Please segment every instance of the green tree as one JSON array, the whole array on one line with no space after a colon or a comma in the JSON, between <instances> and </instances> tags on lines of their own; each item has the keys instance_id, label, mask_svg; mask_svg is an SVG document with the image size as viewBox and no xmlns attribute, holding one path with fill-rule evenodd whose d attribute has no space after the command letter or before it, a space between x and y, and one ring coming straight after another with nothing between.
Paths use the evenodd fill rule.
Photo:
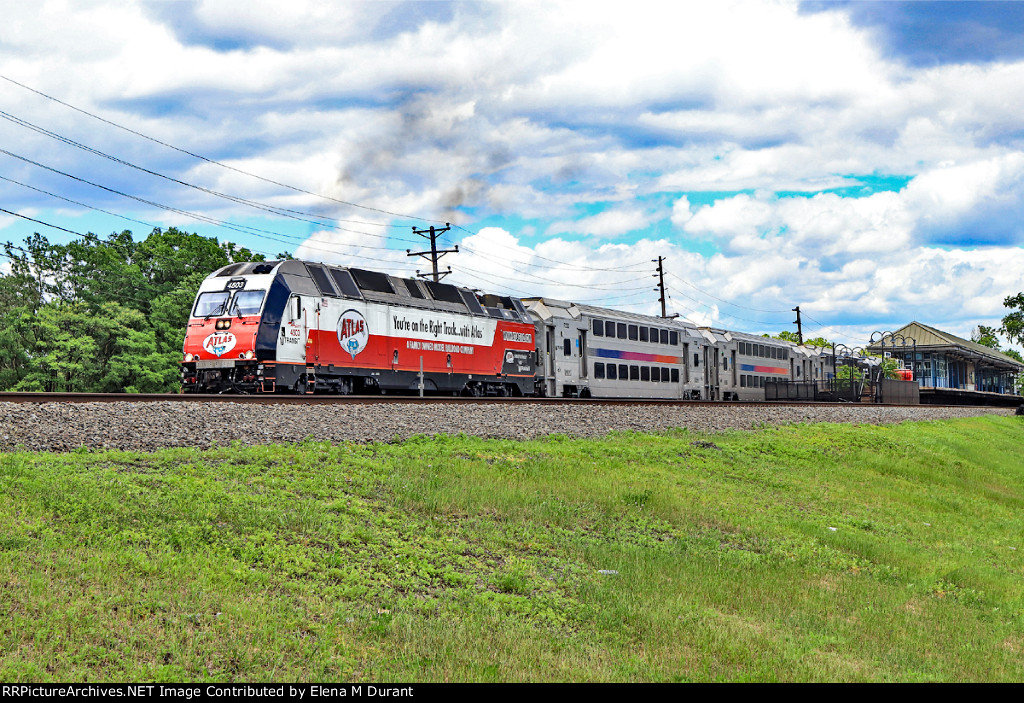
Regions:
<instances>
[{"instance_id":1,"label":"green tree","mask_svg":"<svg viewBox=\"0 0 1024 703\"><path fill-rule=\"evenodd\" d=\"M995 350L1000 350L1000 343L996 333L999 331L992 327L983 325L979 325L971 334L971 341L975 342Z\"/></svg>"},{"instance_id":2,"label":"green tree","mask_svg":"<svg viewBox=\"0 0 1024 703\"><path fill-rule=\"evenodd\" d=\"M54 301L40 308L32 320L34 343L28 354L32 362L27 371L14 387L19 390L62 392L160 392L173 386L178 373L175 359L173 364L166 355L158 353L155 334L146 324L142 313L115 303L104 303L96 313L83 301L68 302Z\"/></svg>"},{"instance_id":3,"label":"green tree","mask_svg":"<svg viewBox=\"0 0 1024 703\"><path fill-rule=\"evenodd\" d=\"M11 262L11 273L0 280L0 388L97 391L106 390L170 391L178 387L177 367L190 309L201 281L213 271L235 261L261 261L265 258L235 244L171 228L153 230L144 240L136 241L130 231L115 232L104 239L91 234L66 244L55 244L36 232L19 246L8 242L3 247Z\"/></svg>"},{"instance_id":4,"label":"green tree","mask_svg":"<svg viewBox=\"0 0 1024 703\"><path fill-rule=\"evenodd\" d=\"M1024 343L1024 292L1004 298L1004 307L1009 308L1010 312L1003 318L1002 323L1001 331L1008 340L1012 343Z\"/></svg>"}]
</instances>

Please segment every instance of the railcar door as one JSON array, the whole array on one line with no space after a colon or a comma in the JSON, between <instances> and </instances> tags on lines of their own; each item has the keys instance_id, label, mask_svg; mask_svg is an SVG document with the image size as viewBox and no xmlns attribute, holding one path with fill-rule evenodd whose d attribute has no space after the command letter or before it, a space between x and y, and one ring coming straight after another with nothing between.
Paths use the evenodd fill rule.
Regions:
<instances>
[{"instance_id":1,"label":"railcar door","mask_svg":"<svg viewBox=\"0 0 1024 703\"><path fill-rule=\"evenodd\" d=\"M713 345L709 345L704 348L705 354L704 364L705 390L705 397L709 400L718 400L719 349Z\"/></svg>"}]
</instances>

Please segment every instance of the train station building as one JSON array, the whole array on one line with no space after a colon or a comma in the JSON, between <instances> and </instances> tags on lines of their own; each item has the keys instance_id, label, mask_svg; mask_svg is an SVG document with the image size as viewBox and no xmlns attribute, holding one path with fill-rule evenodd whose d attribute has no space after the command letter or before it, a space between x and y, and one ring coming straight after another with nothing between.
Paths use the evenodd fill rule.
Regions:
<instances>
[{"instance_id":1,"label":"train station building","mask_svg":"<svg viewBox=\"0 0 1024 703\"><path fill-rule=\"evenodd\" d=\"M915 321L910 323L877 341L873 341L866 349L871 353L896 358L903 368L911 370L921 389L921 402L973 402L984 400L984 396L1015 396L1015 378L1024 371L1024 364L996 350Z\"/></svg>"}]
</instances>

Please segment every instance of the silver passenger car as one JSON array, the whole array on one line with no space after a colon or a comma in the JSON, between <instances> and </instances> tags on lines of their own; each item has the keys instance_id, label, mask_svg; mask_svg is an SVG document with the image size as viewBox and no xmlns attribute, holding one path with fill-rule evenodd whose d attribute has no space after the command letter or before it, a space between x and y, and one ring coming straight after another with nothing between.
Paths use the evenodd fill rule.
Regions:
<instances>
[{"instance_id":1,"label":"silver passenger car","mask_svg":"<svg viewBox=\"0 0 1024 703\"><path fill-rule=\"evenodd\" d=\"M696 327L688 322L642 315L547 298L523 299L528 312L534 317L538 352L538 383L544 395L551 397L651 398L684 399L706 397L702 365L706 355L707 341Z\"/></svg>"}]
</instances>

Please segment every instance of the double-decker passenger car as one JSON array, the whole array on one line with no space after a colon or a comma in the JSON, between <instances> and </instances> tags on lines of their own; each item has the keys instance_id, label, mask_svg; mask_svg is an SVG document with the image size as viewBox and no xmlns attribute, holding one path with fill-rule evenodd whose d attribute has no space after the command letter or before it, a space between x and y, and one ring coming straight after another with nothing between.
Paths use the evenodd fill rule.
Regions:
<instances>
[{"instance_id":1,"label":"double-decker passenger car","mask_svg":"<svg viewBox=\"0 0 1024 703\"><path fill-rule=\"evenodd\" d=\"M542 362L536 375L540 395L569 397L699 399L705 391L700 361L705 357L706 342L696 327L688 322L641 315L547 298L527 298L522 301L535 319L538 357Z\"/></svg>"}]
</instances>

